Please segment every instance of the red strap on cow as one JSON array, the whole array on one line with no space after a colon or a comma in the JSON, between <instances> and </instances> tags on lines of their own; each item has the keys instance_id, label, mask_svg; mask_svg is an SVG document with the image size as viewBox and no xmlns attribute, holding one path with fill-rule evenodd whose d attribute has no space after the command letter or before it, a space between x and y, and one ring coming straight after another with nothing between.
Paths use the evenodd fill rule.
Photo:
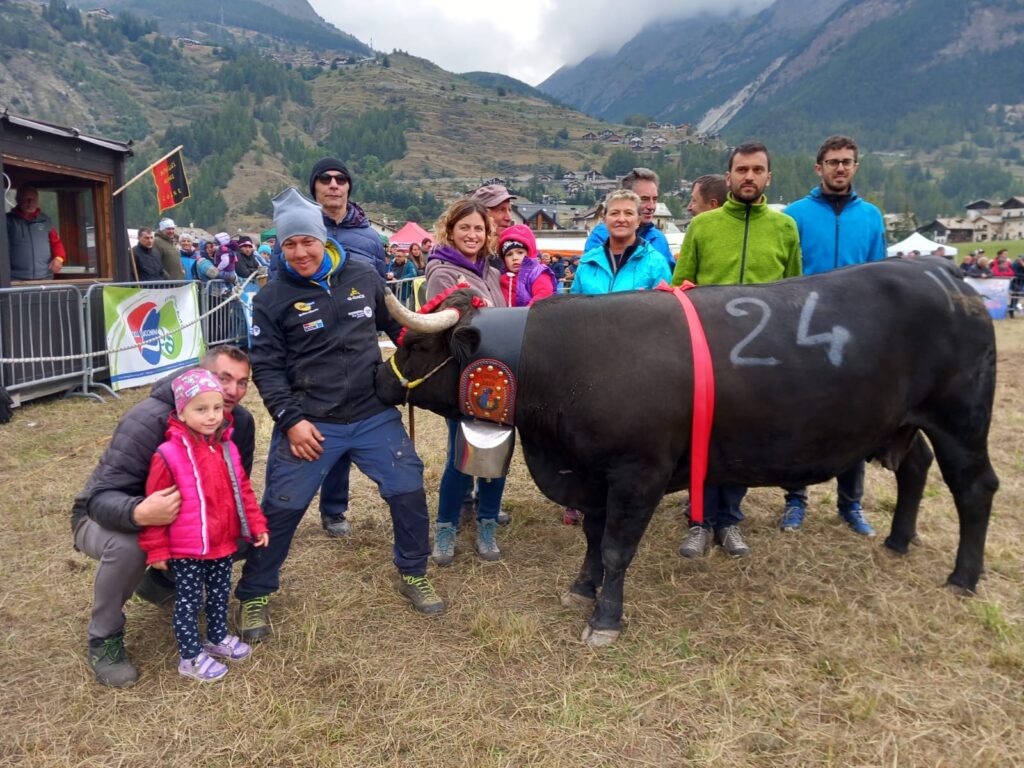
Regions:
<instances>
[{"instance_id":1,"label":"red strap on cow","mask_svg":"<svg viewBox=\"0 0 1024 768\"><path fill-rule=\"evenodd\" d=\"M694 387L691 443L690 516L692 524L701 524L703 520L704 495L703 488L707 473L709 444L714 410L714 375L709 348L702 324L695 307L685 292L694 287L693 283L685 281L683 285L674 289L664 283L657 286L657 290L670 291L678 300L686 317L689 330L693 362Z\"/></svg>"}]
</instances>

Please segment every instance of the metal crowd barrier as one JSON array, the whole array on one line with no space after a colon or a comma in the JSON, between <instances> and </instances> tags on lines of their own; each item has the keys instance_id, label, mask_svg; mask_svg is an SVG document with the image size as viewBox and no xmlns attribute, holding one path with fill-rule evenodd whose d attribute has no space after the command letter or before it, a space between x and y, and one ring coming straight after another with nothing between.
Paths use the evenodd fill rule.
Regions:
<instances>
[{"instance_id":1,"label":"metal crowd barrier","mask_svg":"<svg viewBox=\"0 0 1024 768\"><path fill-rule=\"evenodd\" d=\"M215 281L176 281L97 283L84 288L63 284L49 284L0 289L0 385L18 401L23 396L35 397L64 391L69 395L103 398L92 390L99 389L117 397L104 380L110 375L107 351L102 290L107 287L148 288L175 288L191 284L198 285L198 305L203 338L207 346L228 343L244 346L249 342L244 308L227 282Z\"/></svg>"},{"instance_id":2,"label":"metal crowd barrier","mask_svg":"<svg viewBox=\"0 0 1024 768\"><path fill-rule=\"evenodd\" d=\"M7 362L0 363L0 385L14 396L31 388L43 395L70 389L72 394L88 396L89 358L84 356L88 349L86 330L82 312L82 294L75 285L38 285L16 288L0 289L0 357Z\"/></svg>"}]
</instances>

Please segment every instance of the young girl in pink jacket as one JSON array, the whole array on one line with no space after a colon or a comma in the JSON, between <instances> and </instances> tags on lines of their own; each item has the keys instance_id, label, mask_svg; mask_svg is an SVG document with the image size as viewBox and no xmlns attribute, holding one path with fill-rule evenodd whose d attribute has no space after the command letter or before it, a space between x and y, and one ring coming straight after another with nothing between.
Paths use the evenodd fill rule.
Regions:
<instances>
[{"instance_id":1,"label":"young girl in pink jacket","mask_svg":"<svg viewBox=\"0 0 1024 768\"><path fill-rule=\"evenodd\" d=\"M227 615L233 554L240 536L252 541L255 547L265 547L269 539L266 520L260 509L231 437L231 417L224 412L223 390L215 375L203 369L190 369L172 381L176 412L170 415L165 441L152 458L146 488L147 495L176 485L182 498L179 514L170 525L146 527L139 535L139 544L147 554L147 563L158 569L173 571L177 585L172 624L180 653L179 674L201 681L219 680L229 671L218 659L240 661L250 657L251 647L227 632ZM198 627L198 611L204 603L204 586L207 641L202 643Z\"/></svg>"}]
</instances>

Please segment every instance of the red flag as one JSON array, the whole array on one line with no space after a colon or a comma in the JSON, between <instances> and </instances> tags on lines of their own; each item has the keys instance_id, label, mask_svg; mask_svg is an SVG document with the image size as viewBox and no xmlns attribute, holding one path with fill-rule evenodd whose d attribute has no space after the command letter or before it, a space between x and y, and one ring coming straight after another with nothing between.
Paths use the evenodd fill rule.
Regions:
<instances>
[{"instance_id":1,"label":"red flag","mask_svg":"<svg viewBox=\"0 0 1024 768\"><path fill-rule=\"evenodd\" d=\"M159 209L160 213L179 204L190 197L190 193L180 149L165 159L153 166L152 171L157 191Z\"/></svg>"}]
</instances>

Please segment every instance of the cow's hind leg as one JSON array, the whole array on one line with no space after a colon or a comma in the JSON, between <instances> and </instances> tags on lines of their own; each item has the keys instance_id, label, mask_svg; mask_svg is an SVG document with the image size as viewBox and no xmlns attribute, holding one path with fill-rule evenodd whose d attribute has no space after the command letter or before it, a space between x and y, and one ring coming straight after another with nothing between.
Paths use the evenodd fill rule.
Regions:
<instances>
[{"instance_id":1,"label":"cow's hind leg","mask_svg":"<svg viewBox=\"0 0 1024 768\"><path fill-rule=\"evenodd\" d=\"M973 593L983 568L984 549L994 493L998 488L998 480L990 462L987 447L987 429L974 439L968 440L940 429L928 432L942 474L953 495L958 514L960 535L955 566L947 581L948 585L968 593Z\"/></svg>"},{"instance_id":2,"label":"cow's hind leg","mask_svg":"<svg viewBox=\"0 0 1024 768\"><path fill-rule=\"evenodd\" d=\"M890 533L884 542L886 547L900 554L908 554L909 546L916 534L916 523L920 504L926 484L928 471L934 458L933 454L923 436L918 432L896 469L897 489L897 502Z\"/></svg>"},{"instance_id":3,"label":"cow's hind leg","mask_svg":"<svg viewBox=\"0 0 1024 768\"><path fill-rule=\"evenodd\" d=\"M598 590L604 578L604 567L601 554L606 516L604 510L584 512L582 524L587 543L587 549L579 574L567 593L562 596L561 603L566 608L581 606L592 607L596 598Z\"/></svg>"},{"instance_id":4,"label":"cow's hind leg","mask_svg":"<svg viewBox=\"0 0 1024 768\"><path fill-rule=\"evenodd\" d=\"M664 477L648 470L631 472L627 477L610 478L607 514L602 545L602 557L604 568L604 578L595 607L583 636L588 645L595 646L606 645L614 642L621 630L624 583L626 571L636 553L638 545L658 503L662 498L667 481L667 472Z\"/></svg>"}]
</instances>

